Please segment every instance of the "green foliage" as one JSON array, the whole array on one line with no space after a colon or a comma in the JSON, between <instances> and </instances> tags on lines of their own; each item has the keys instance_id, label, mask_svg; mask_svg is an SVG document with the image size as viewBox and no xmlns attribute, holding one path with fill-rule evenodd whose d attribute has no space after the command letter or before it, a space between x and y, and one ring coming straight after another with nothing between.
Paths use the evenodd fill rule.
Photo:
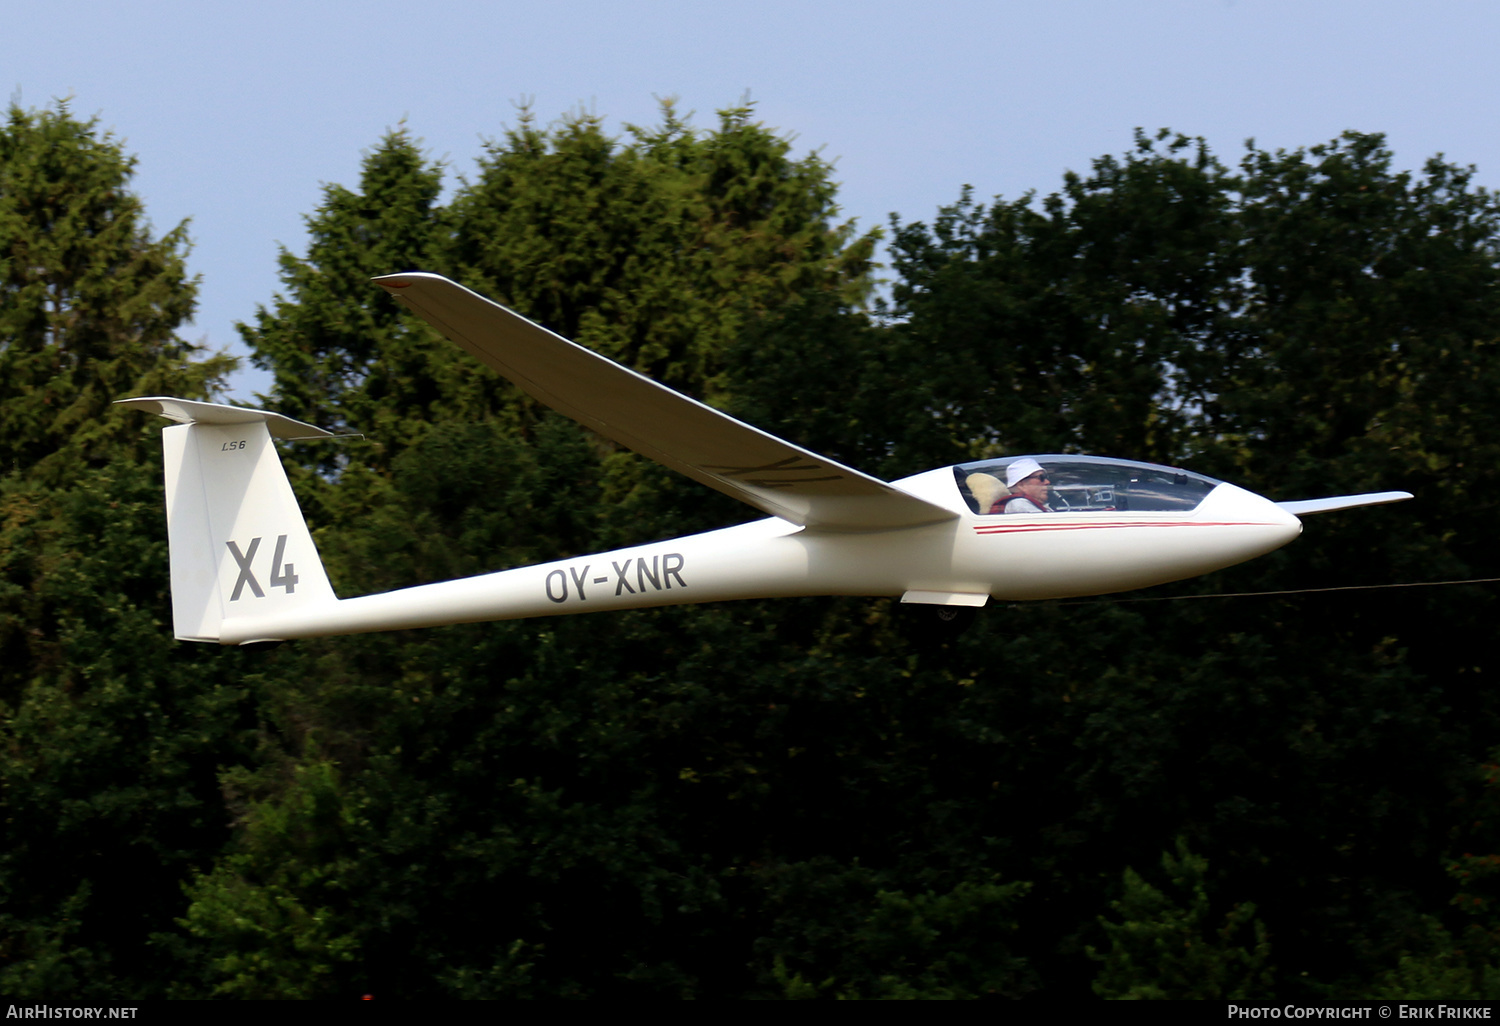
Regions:
<instances>
[{"instance_id":1,"label":"green foliage","mask_svg":"<svg viewBox=\"0 0 1500 1026\"><path fill-rule=\"evenodd\" d=\"M914 455L897 443L930 418L928 412L911 410L912 360L893 328L878 323L829 294L811 294L752 324L726 352L727 375L735 384L726 404L730 412L749 423L779 432L818 452L889 479L930 466L958 450L951 439L933 448L942 453L920 468L912 463L927 452ZM937 371L938 363L924 358L919 366Z\"/></svg>"},{"instance_id":2,"label":"green foliage","mask_svg":"<svg viewBox=\"0 0 1500 1026\"><path fill-rule=\"evenodd\" d=\"M1367 986L1356 986L1355 993L1367 1000L1494 1001L1500 988L1492 950L1461 943L1433 917L1424 917L1421 923L1425 933L1413 939L1412 951L1402 950L1395 966L1381 973Z\"/></svg>"},{"instance_id":3,"label":"green foliage","mask_svg":"<svg viewBox=\"0 0 1500 1026\"><path fill-rule=\"evenodd\" d=\"M1354 980L1347 986L1358 996L1443 1000L1493 1000L1500 988L1500 921L1494 886L1500 878L1500 854L1495 854L1497 816L1500 811L1500 749L1492 749L1473 775L1471 791L1454 801L1461 813L1454 840L1469 850L1448 858L1445 869L1450 881L1459 888L1449 904L1458 917L1449 916L1452 930L1436 915L1424 915L1404 939L1394 965L1380 973L1369 988Z\"/></svg>"},{"instance_id":4,"label":"green foliage","mask_svg":"<svg viewBox=\"0 0 1500 1026\"><path fill-rule=\"evenodd\" d=\"M254 325L240 325L256 366L274 372L274 394L279 412L322 425L345 427L379 438L385 453L395 452L412 440L407 433L457 412L473 414L475 397L460 377L485 378L465 361L466 376L458 372L459 357L382 296L369 279L380 274L433 267L444 215L438 204L443 169L424 158L418 143L402 128L387 134L364 158L359 192L327 184L322 205L307 221L310 244L305 258L283 251L279 259L281 279L290 296L277 296L271 310L260 308ZM451 411L450 406L468 399L465 410Z\"/></svg>"},{"instance_id":5,"label":"green foliage","mask_svg":"<svg viewBox=\"0 0 1500 1026\"><path fill-rule=\"evenodd\" d=\"M219 764L249 757L239 722L247 696L232 656L209 665L204 653L172 643L165 586L166 554L161 519L160 468L121 463L86 476L71 488L12 494L0 546L6 557L6 592L0 605L9 656L1 673L0 786L7 840L0 858L0 943L5 953L0 979L10 994L159 995L172 977L171 955L146 942L152 934L171 931L178 883L193 865L210 857L229 836L214 776Z\"/></svg>"},{"instance_id":6,"label":"green foliage","mask_svg":"<svg viewBox=\"0 0 1500 1026\"><path fill-rule=\"evenodd\" d=\"M0 136L0 563L0 801L6 840L0 856L0 988L22 996L159 995L172 975L170 956L146 940L172 928L171 894L194 861L209 859L228 836L213 778L217 764L247 755L236 747L244 690L233 677L234 655L206 673L204 654L170 642L157 432L108 409L110 400L135 393L203 396L233 363L222 355L194 362L197 350L172 334L191 311L196 284L184 275L185 228L152 239L138 198L127 189L134 162L114 140L60 106L40 113L12 107Z\"/></svg>"},{"instance_id":7,"label":"green foliage","mask_svg":"<svg viewBox=\"0 0 1500 1026\"><path fill-rule=\"evenodd\" d=\"M181 926L207 944L208 974L214 996L255 999L295 999L323 996L335 967L358 958L358 942L354 937L334 935L335 912L323 903L336 900L349 867L337 858L339 836L349 826L335 767L327 762L304 762L291 768L292 779L275 802L254 802L238 816L244 849L223 859L211 873L197 876L186 889L191 902ZM230 791L245 775L230 772L225 779Z\"/></svg>"},{"instance_id":8,"label":"green foliage","mask_svg":"<svg viewBox=\"0 0 1500 1026\"><path fill-rule=\"evenodd\" d=\"M0 472L56 484L69 478L80 459L96 467L124 451L140 452L137 425L107 414L110 401L131 394L158 394L169 385L185 395L200 396L233 367L229 356L189 363L197 349L173 335L178 325L192 314L197 283L185 275L186 225L153 240L139 199L127 190L135 161L93 121L78 121L62 103L50 111L26 111L13 104L0 131Z\"/></svg>"},{"instance_id":9,"label":"green foliage","mask_svg":"<svg viewBox=\"0 0 1500 1026\"><path fill-rule=\"evenodd\" d=\"M1420 176L1396 172L1379 136L1349 135L1303 152L1250 151L1236 173L1190 139L1159 133L1120 158L1103 157L1051 197L978 205L966 194L929 225L896 225L894 316L880 324L814 298L761 324L733 352L737 409L759 424L890 476L995 452L1081 450L1188 464L1282 498L1409 485L1421 498L1408 509L1309 522L1309 540L1286 552L1178 590L1213 592L1482 575L1496 556L1486 525L1495 404L1479 398L1492 372L1498 205L1465 171L1432 160ZM1442 890L1436 860L1448 844L1439 796L1456 797L1491 728L1495 709L1483 686L1489 595L1455 591L1164 606L1005 610L1003 627L979 621L1006 678L1063 694L1057 717L980 715L1053 755L1015 751L1003 774L1032 782L999 864L1064 903L1095 891L1080 881L1101 869L1082 846L1097 846L1118 862L1150 857L1154 840L1189 833L1237 892L1254 894L1266 921L1303 924L1281 932L1280 959L1327 979L1385 971ZM1034 941L1077 951L1087 934L1031 924ZM1302 971L1283 977L1294 991L1310 978Z\"/></svg>"},{"instance_id":10,"label":"green foliage","mask_svg":"<svg viewBox=\"0 0 1500 1026\"><path fill-rule=\"evenodd\" d=\"M809 295L828 293L850 302L869 290L874 234L855 237L853 223L838 224L830 166L815 154L793 161L790 143L753 120L749 106L721 111L715 131L695 131L666 100L660 126L633 129L626 145L605 135L597 117L577 113L546 131L524 110L520 125L492 144L476 178L455 196L452 266L477 288L577 342L693 395L715 397L724 350L753 317Z\"/></svg>"},{"instance_id":11,"label":"green foliage","mask_svg":"<svg viewBox=\"0 0 1500 1026\"><path fill-rule=\"evenodd\" d=\"M1111 946L1105 955L1088 948L1089 956L1104 964L1092 987L1095 993L1106 999L1173 999L1252 1000L1268 998L1271 992L1270 942L1266 928L1255 915L1254 903L1235 904L1225 915L1222 926L1213 926L1207 889L1207 860L1193 854L1179 837L1176 857L1163 852L1162 867L1175 895L1167 896L1128 867L1124 871L1124 896L1110 904L1120 923L1100 919Z\"/></svg>"},{"instance_id":12,"label":"green foliage","mask_svg":"<svg viewBox=\"0 0 1500 1026\"><path fill-rule=\"evenodd\" d=\"M942 209L932 225L895 223L893 254L900 277L893 290L912 360L923 354L934 368L908 402L933 412L910 443L928 449L956 443L967 451L992 446L1024 451L1099 451L1167 462L1182 457L1196 418L1213 422L1218 388L1241 343L1232 315L1244 302L1232 178L1201 142L1163 135L1154 140L1138 134L1136 149L1123 158L1099 157L1088 177L1068 174L1062 191L1036 204L1030 195L984 207L966 189L957 204Z\"/></svg>"},{"instance_id":13,"label":"green foliage","mask_svg":"<svg viewBox=\"0 0 1500 1026\"><path fill-rule=\"evenodd\" d=\"M878 889L884 875L856 866L844 868L817 861L770 870L769 900L779 913L770 937L760 943L762 951L774 951L770 976L783 998L837 997L844 999L970 999L978 997L1020 997L1036 985L1025 958L1018 955L1013 906L1026 895L1030 885L962 881L950 891L910 893ZM815 984L787 967L806 964L814 974L831 974Z\"/></svg>"}]
</instances>

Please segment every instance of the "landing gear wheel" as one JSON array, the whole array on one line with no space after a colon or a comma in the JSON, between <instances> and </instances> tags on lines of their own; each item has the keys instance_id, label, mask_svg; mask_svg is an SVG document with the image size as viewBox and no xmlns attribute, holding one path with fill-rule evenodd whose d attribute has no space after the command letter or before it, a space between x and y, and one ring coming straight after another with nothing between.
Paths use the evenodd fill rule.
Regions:
<instances>
[{"instance_id":1,"label":"landing gear wheel","mask_svg":"<svg viewBox=\"0 0 1500 1026\"><path fill-rule=\"evenodd\" d=\"M900 614L909 637L917 644L923 646L938 646L954 640L973 623L977 612L976 608L965 606L942 606L910 603L900 605Z\"/></svg>"}]
</instances>

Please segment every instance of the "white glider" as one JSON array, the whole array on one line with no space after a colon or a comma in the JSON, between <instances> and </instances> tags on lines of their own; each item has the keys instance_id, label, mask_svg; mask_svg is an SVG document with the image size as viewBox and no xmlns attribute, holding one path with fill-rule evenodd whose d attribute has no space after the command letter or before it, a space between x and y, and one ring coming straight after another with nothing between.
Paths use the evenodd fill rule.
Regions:
<instances>
[{"instance_id":1,"label":"white glider","mask_svg":"<svg viewBox=\"0 0 1500 1026\"><path fill-rule=\"evenodd\" d=\"M328 580L271 439L328 437L330 432L265 411L160 396L118 401L177 421L163 433L175 637L230 645L480 621L737 599L829 595L886 596L937 607L982 607L989 599L1020 600L1087 596L1148 587L1227 567L1274 550L1301 533L1300 515L1411 499L1410 492L1391 492L1277 503L1235 486L1177 468L1076 454L1032 456L1051 478L1051 511L995 513L1011 458L972 462L887 483L752 427L589 351L439 275L407 272L375 279L398 301L536 399L623 445L769 514L769 518L687 537L368 596L338 599Z\"/></svg>"}]
</instances>

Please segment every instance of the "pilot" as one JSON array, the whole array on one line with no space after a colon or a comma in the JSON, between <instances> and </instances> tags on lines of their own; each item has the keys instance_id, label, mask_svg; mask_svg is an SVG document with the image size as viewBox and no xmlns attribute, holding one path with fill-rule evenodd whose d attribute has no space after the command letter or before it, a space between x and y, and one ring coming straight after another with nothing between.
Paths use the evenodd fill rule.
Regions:
<instances>
[{"instance_id":1,"label":"pilot","mask_svg":"<svg viewBox=\"0 0 1500 1026\"><path fill-rule=\"evenodd\" d=\"M1050 491L1050 477L1036 460L1026 457L1015 461L1007 467L1006 482L1011 494L1001 498L992 512L1017 513L1034 513L1053 512L1047 504Z\"/></svg>"}]
</instances>

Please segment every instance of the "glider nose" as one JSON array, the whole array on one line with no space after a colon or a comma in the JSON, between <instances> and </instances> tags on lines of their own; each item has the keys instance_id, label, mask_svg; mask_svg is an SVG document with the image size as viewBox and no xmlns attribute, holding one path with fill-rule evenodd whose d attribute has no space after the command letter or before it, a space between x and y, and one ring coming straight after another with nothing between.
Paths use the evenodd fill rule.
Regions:
<instances>
[{"instance_id":1,"label":"glider nose","mask_svg":"<svg viewBox=\"0 0 1500 1026\"><path fill-rule=\"evenodd\" d=\"M1285 534L1283 544L1291 541L1300 535L1303 529L1302 521L1295 515L1268 498L1255 493L1244 491L1247 501L1247 512L1271 527L1280 529Z\"/></svg>"},{"instance_id":2,"label":"glider nose","mask_svg":"<svg viewBox=\"0 0 1500 1026\"><path fill-rule=\"evenodd\" d=\"M1220 483L1203 501L1195 512L1195 518L1201 522L1229 529L1229 533L1244 550L1243 559L1253 558L1281 547L1299 536L1303 525L1297 517L1265 497L1228 483Z\"/></svg>"},{"instance_id":3,"label":"glider nose","mask_svg":"<svg viewBox=\"0 0 1500 1026\"><path fill-rule=\"evenodd\" d=\"M1266 517L1268 525L1279 532L1280 540L1276 547L1286 544L1296 539L1302 533L1303 525L1299 518L1263 496L1255 495L1258 505L1258 512Z\"/></svg>"}]
</instances>

